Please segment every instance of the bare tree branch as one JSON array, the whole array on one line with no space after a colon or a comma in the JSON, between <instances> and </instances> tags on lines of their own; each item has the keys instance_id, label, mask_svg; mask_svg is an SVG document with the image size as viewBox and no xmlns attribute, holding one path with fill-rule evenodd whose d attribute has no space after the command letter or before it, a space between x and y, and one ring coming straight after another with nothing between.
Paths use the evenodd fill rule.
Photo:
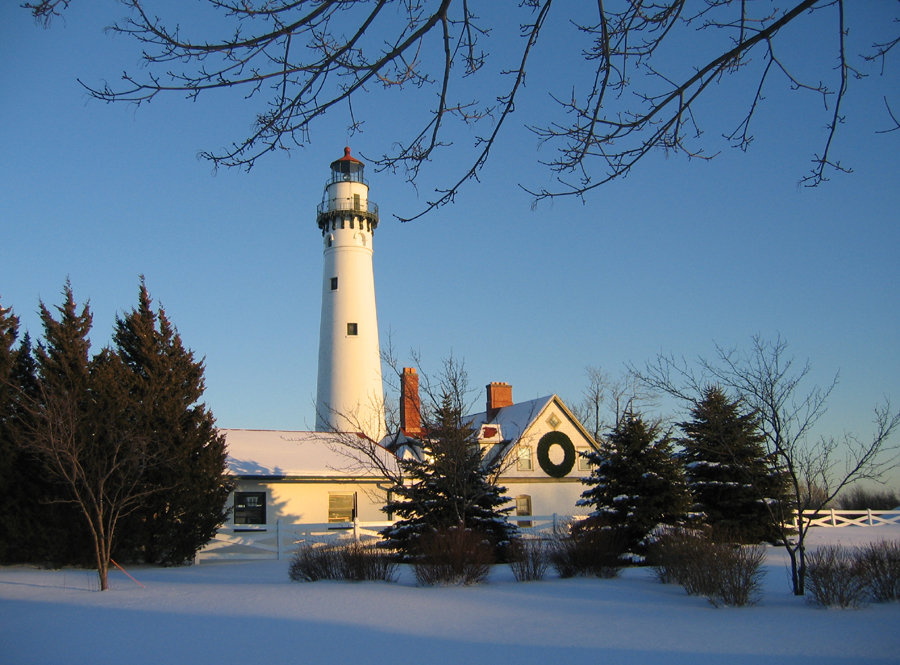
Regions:
<instances>
[{"instance_id":1,"label":"bare tree branch","mask_svg":"<svg viewBox=\"0 0 900 665\"><path fill-rule=\"evenodd\" d=\"M784 8L767 1L725 0L664 0L553 6L552 0L524 0L484 22L471 0L212 0L162 20L149 12L147 0L121 0L129 14L109 29L137 42L145 68L138 73L124 72L117 84L82 84L95 99L143 105L161 94L183 94L189 99L230 88L243 93L237 104L255 113L252 131L224 148L200 153L215 166L250 168L264 155L309 144L314 126L327 114L347 113L349 133L365 129L364 105L353 102L380 87L387 92L404 92L405 122L369 157L379 170L400 171L414 187L446 150L466 151L457 172L440 172L440 183L419 212L398 218L410 222L448 203L485 168L514 112L536 101L521 92L540 46L575 54L570 64L536 86L557 102L558 110L547 117L526 116L523 123L554 156L541 162L548 169L553 185L520 185L538 201L555 197L583 197L609 181L625 176L655 150L708 161L717 154L703 129L710 117L731 123L728 110L711 108L719 82L732 77L749 93L734 129L722 136L729 145L747 151L754 139L751 129L770 89L777 84L821 97L827 118L822 144L801 184L815 187L835 172L852 172L833 155L851 80L866 76L849 61L847 40L857 7L842 0L793 0ZM786 29L814 21L827 21L829 34L809 42L820 73L795 75L783 54L796 55L798 44ZM891 34L865 47L861 64L879 67L882 75L900 37ZM45 0L21 3L44 26L63 13L70 0ZM544 25L553 11L568 13L570 31L562 44L546 44ZM470 145L455 147L453 138L462 125L471 137ZM690 69L670 57L673 50L694 55ZM899 126L885 96L891 131ZM208 11L209 21L193 14ZM419 89L436 94L411 95Z\"/></svg>"},{"instance_id":2,"label":"bare tree branch","mask_svg":"<svg viewBox=\"0 0 900 665\"><path fill-rule=\"evenodd\" d=\"M756 335L748 352L717 346L715 359L698 359L696 370L682 359L660 356L637 374L646 384L695 406L708 386L718 385L744 401L758 414L770 457L789 478L796 523L782 522L782 542L791 558L794 593L803 596L805 581L805 537L811 523L804 511L821 509L844 489L858 481L877 479L898 464L900 445L890 440L900 424L900 411L894 413L888 400L875 407L875 431L870 439L860 439L854 435L813 437L815 426L826 411L828 400L837 384L837 375L825 386L806 387L811 369L809 361L798 365L787 353L788 344L781 336L769 341Z\"/></svg>"}]
</instances>

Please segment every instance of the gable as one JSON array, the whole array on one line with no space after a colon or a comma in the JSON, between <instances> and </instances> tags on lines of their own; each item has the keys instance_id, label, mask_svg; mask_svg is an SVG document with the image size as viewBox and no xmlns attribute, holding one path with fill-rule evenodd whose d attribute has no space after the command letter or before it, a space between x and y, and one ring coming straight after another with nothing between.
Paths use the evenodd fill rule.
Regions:
<instances>
[{"instance_id":1,"label":"gable","mask_svg":"<svg viewBox=\"0 0 900 665\"><path fill-rule=\"evenodd\" d=\"M583 426L556 394L499 408L490 420L485 411L466 417L482 435L480 442L485 449L487 458L502 455L503 478L579 478L587 473L584 469L579 469L578 452L596 448L595 444ZM499 442L485 437L494 428L498 429Z\"/></svg>"}]
</instances>

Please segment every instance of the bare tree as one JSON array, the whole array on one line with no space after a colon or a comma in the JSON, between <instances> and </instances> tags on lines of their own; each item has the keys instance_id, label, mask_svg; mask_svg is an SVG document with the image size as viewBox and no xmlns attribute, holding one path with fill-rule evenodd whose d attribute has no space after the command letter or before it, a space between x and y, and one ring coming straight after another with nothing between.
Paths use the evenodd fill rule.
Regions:
<instances>
[{"instance_id":1,"label":"bare tree","mask_svg":"<svg viewBox=\"0 0 900 665\"><path fill-rule=\"evenodd\" d=\"M604 406L607 400L607 393L609 389L609 380L601 368L590 366L585 369L589 381L583 392L583 398L582 402L574 406L574 412L580 421L591 434L595 442L600 440L601 431L605 429L603 417Z\"/></svg>"},{"instance_id":2,"label":"bare tree","mask_svg":"<svg viewBox=\"0 0 900 665\"><path fill-rule=\"evenodd\" d=\"M651 408L657 405L657 396L630 372L616 379L611 379L608 374L598 367L589 366L586 370L589 385L584 389L582 402L575 406L574 411L577 417L591 434L594 440L599 443L603 432L613 430L625 414L636 408Z\"/></svg>"},{"instance_id":3,"label":"bare tree","mask_svg":"<svg viewBox=\"0 0 900 665\"><path fill-rule=\"evenodd\" d=\"M39 455L52 476L62 483L70 497L66 500L76 505L83 515L91 535L101 591L108 589L108 573L118 525L122 519L140 507L145 498L168 489L157 485L149 486L144 480L158 462L147 437L138 431L132 419L126 416L129 374L115 354L105 350L92 361L86 393L58 383L41 381L39 399L23 398L28 420L20 446Z\"/></svg>"},{"instance_id":4,"label":"bare tree","mask_svg":"<svg viewBox=\"0 0 900 665\"><path fill-rule=\"evenodd\" d=\"M561 4L570 31L564 39L548 45L546 24L554 13L553 0L520 0L517 7L504 7L501 20L479 17L476 0L209 0L206 6L163 18L156 17L148 0L121 0L130 13L109 28L138 42L145 67L137 73L124 72L118 85L81 83L97 100L145 103L162 94L177 93L192 99L210 92L236 88L255 117L252 132L221 150L201 153L215 165L250 168L262 154L309 144L313 127L326 113L345 113L349 134L362 130L366 121L361 96L383 88L387 95L403 93L409 129L399 128L378 149L380 156L367 156L378 168L403 172L410 182L452 144L453 125L474 128L463 166L407 221L452 201L465 183L478 178L515 110L554 157L543 162L552 175L553 186L524 188L538 200L554 196L582 196L629 171L654 150L710 160L704 129L720 112L707 113L707 104L723 80L737 77L744 92L744 106L732 117L725 114L725 143L746 151L753 140L754 121L771 88L778 84L819 97L823 104L824 134L803 185L816 186L835 172L850 172L833 154L833 141L844 118L844 102L852 81L865 78L867 64L879 75L898 42L896 25L884 25L885 37L868 46L857 66L848 52L852 23L872 7L840 0L792 0L785 9L771 1L719 0L663 0ZM542 48L565 51L569 65L535 87L549 92L558 108L550 117L529 118L526 73L539 77ZM70 0L37 0L22 3L44 25L68 7ZM802 77L793 70L794 54L807 48L819 69ZM785 28L809 24L818 36L801 45ZM886 96L882 131L896 131L900 126ZM671 55L674 51L691 53L688 67Z\"/></svg>"},{"instance_id":5,"label":"bare tree","mask_svg":"<svg viewBox=\"0 0 900 665\"><path fill-rule=\"evenodd\" d=\"M780 539L791 560L793 592L803 596L805 589L806 563L805 539L813 516L842 491L859 480L877 479L897 465L900 446L890 439L900 423L900 412L893 412L888 399L874 408L874 430L871 438L861 439L852 434L815 437L814 428L826 410L827 402L837 384L837 376L825 387L806 387L811 368L808 361L799 365L787 354L787 342L779 337L771 342L755 335L750 351L742 352L717 346L714 360L700 359L696 369L683 360L670 356L659 356L643 370L635 373L648 385L695 406L709 385L717 385L743 399L758 414L769 452L779 467L788 476L795 520L780 519Z\"/></svg>"},{"instance_id":6,"label":"bare tree","mask_svg":"<svg viewBox=\"0 0 900 665\"><path fill-rule=\"evenodd\" d=\"M410 353L419 381L418 421L421 425L419 432L411 435L403 431L398 414L391 414L387 419L389 424L388 435L379 441L373 438L362 423L351 414L339 414L342 422L351 424L348 431L331 430L328 445L342 460L340 470L372 475L380 479L379 489L384 490L403 485L406 481L402 459L422 459L422 437L427 437L430 424L435 422L439 413L448 408L462 416L474 412L475 391L470 388L465 363L450 355L443 360L440 371L435 375L422 370L419 354L414 351ZM483 452L490 483L496 484L502 474L516 463L516 457L508 454L520 441L508 440L491 446ZM399 394L403 370L389 341L382 353L382 360L386 370L383 374L390 390ZM459 424L468 433L473 423L465 421Z\"/></svg>"}]
</instances>

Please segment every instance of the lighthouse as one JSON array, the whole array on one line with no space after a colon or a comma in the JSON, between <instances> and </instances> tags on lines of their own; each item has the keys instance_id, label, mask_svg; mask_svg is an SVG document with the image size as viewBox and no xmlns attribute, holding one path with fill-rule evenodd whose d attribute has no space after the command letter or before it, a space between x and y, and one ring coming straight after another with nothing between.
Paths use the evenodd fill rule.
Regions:
<instances>
[{"instance_id":1,"label":"lighthouse","mask_svg":"<svg viewBox=\"0 0 900 665\"><path fill-rule=\"evenodd\" d=\"M378 223L378 208L368 198L368 186L364 177L364 164L352 156L348 146L343 156L330 164L331 173L317 211L317 223L322 235L323 249L323 280L318 365L316 430L360 432L377 441L385 435L384 403L376 308L373 265L373 236Z\"/></svg>"}]
</instances>

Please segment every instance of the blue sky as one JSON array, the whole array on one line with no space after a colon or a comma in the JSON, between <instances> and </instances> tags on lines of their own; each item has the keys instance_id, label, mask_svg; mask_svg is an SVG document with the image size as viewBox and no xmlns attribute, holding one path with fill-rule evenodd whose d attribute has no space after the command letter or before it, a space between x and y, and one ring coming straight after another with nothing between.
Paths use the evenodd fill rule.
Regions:
<instances>
[{"instance_id":1,"label":"blue sky","mask_svg":"<svg viewBox=\"0 0 900 665\"><path fill-rule=\"evenodd\" d=\"M533 207L518 184L545 185L535 138L520 127L553 112L546 93L555 81L540 76L578 64L561 53L569 25L556 19L526 95L479 182L466 187L455 202L414 223L400 224L391 215L416 212L437 182L457 177L462 157L453 151L438 159L417 192L397 177L368 170L371 199L379 204L383 220L375 236L375 268L382 344L389 338L402 361L414 348L433 371L449 353L464 361L474 388L499 379L512 383L516 400L556 393L571 403L581 399L587 365L599 366L614 376L661 353L712 356L715 345L748 347L753 334L785 336L795 356L813 362L813 379L824 384L839 370L841 379L822 424L823 434L869 433L872 406L886 394L900 404L898 169L900 133L874 134L888 125L881 96L887 94L900 107L897 64L889 62L883 77L852 82L835 153L855 171L814 190L797 186L824 135L821 101L780 88L771 92L760 114L756 140L748 153L731 150L714 136L738 121L746 91L728 82L715 102L704 108L712 150L723 150L711 163L655 154L626 179L604 186L582 202L565 198ZM265 158L249 173L224 170L214 174L196 153L235 141L250 124L249 110L223 97L192 102L173 96L140 108L89 101L74 79L98 82L138 68L135 46L101 31L122 9L109 2L74 3L64 18L45 31L12 2L0 8L0 139L8 157L0 165L0 303L13 307L32 336L39 337L38 302L58 303L63 282L70 277L78 301L91 300L96 349L108 341L115 316L136 304L139 274L176 323L186 344L206 358L207 402L224 427L305 429L313 427L322 249L314 215L332 160L342 155L347 117L339 112L314 129L310 147ZM379 93L357 103L368 130L350 140L355 155L378 154L406 124L402 98ZM862 2L851 6L855 40L867 45L891 17L888 3ZM798 69L808 66L801 54L822 37L815 31L793 35Z\"/></svg>"}]
</instances>

